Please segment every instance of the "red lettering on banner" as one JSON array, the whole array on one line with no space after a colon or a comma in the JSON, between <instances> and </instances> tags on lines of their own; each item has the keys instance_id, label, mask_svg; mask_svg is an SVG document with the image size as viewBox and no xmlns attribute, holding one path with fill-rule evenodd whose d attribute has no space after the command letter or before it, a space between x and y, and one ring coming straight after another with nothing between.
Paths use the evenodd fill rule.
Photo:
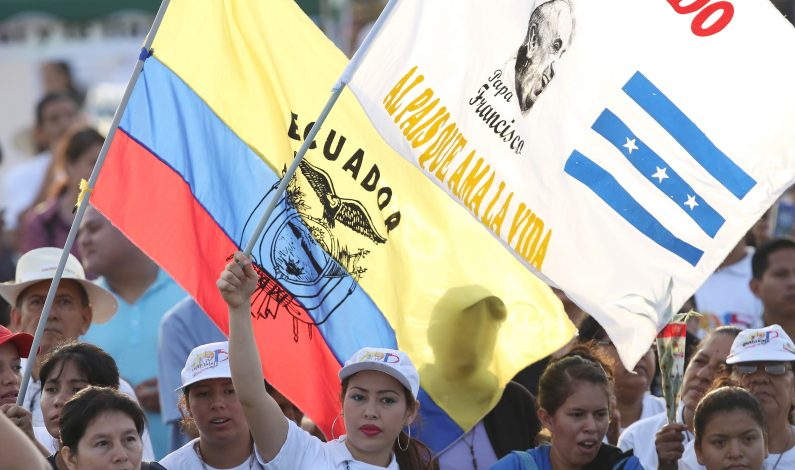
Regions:
<instances>
[{"instance_id":1,"label":"red lettering on banner","mask_svg":"<svg viewBox=\"0 0 795 470\"><path fill-rule=\"evenodd\" d=\"M732 4L727 1L721 1L709 5L698 13L691 24L691 31L698 36L704 37L713 35L724 29L729 23L733 17L734 13L734 8ZM717 20L715 20L711 26L705 28L704 25L717 11L721 12Z\"/></svg>"},{"instance_id":2,"label":"red lettering on banner","mask_svg":"<svg viewBox=\"0 0 795 470\"><path fill-rule=\"evenodd\" d=\"M710 0L696 0L691 3L686 5L682 5L683 0L668 0L668 2L678 14L684 15L696 12L708 4Z\"/></svg>"},{"instance_id":3,"label":"red lettering on banner","mask_svg":"<svg viewBox=\"0 0 795 470\"><path fill-rule=\"evenodd\" d=\"M715 2L710 4L710 0L691 0L687 3L688 0L666 0L675 12L681 15L685 15L698 12L693 19L691 23L691 31L696 35L700 37L706 37L716 34L724 29L730 22L734 15L734 6L728 1L724 0ZM716 14L720 15L709 26L705 26Z\"/></svg>"}]
</instances>

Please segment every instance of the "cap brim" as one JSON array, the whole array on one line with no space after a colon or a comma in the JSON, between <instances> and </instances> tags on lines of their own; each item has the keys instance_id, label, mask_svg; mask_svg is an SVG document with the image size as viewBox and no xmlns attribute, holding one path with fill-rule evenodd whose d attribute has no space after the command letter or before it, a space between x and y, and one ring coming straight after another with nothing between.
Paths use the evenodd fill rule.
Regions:
<instances>
[{"instance_id":1,"label":"cap brim","mask_svg":"<svg viewBox=\"0 0 795 470\"><path fill-rule=\"evenodd\" d=\"M27 333L17 333L3 339L0 344L4 344L10 342L14 344L17 348L19 354L21 358L28 358L31 350L34 337Z\"/></svg>"},{"instance_id":2,"label":"cap brim","mask_svg":"<svg viewBox=\"0 0 795 470\"><path fill-rule=\"evenodd\" d=\"M345 366L340 370L338 375L341 381L359 372L367 370L373 370L381 372L390 376L400 383L413 395L414 393L408 379L404 375L399 373L396 369L388 365L382 363L371 361L362 361Z\"/></svg>"},{"instance_id":3,"label":"cap brim","mask_svg":"<svg viewBox=\"0 0 795 470\"><path fill-rule=\"evenodd\" d=\"M82 279L69 277L65 277L62 279L69 279L80 283L86 291L92 310L92 323L105 323L114 315L118 308L118 302L113 294L100 286L90 281ZM0 295L14 308L17 298L22 291L31 285L52 279L38 279L20 283L9 282L0 284Z\"/></svg>"},{"instance_id":4,"label":"cap brim","mask_svg":"<svg viewBox=\"0 0 795 470\"><path fill-rule=\"evenodd\" d=\"M179 387L175 389L175 392L179 392L183 391L184 387L192 385L202 381L220 378L224 378L231 379L231 372L229 373L223 373L209 374L198 377L185 383Z\"/></svg>"},{"instance_id":5,"label":"cap brim","mask_svg":"<svg viewBox=\"0 0 795 470\"><path fill-rule=\"evenodd\" d=\"M765 353L761 353L753 350L751 351L745 351L734 356L727 357L726 362L728 364L733 364L747 362L791 362L795 361L795 354L788 351L768 351Z\"/></svg>"}]
</instances>

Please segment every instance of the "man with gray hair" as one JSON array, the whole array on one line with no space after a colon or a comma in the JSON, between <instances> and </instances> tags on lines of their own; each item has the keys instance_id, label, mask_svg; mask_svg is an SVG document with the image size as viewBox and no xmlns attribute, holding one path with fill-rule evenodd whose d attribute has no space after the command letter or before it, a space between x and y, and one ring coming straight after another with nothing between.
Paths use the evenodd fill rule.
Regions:
<instances>
[{"instance_id":1,"label":"man with gray hair","mask_svg":"<svg viewBox=\"0 0 795 470\"><path fill-rule=\"evenodd\" d=\"M574 23L570 5L568 0L549 0L537 6L532 13L529 22L527 34L517 53L515 65L515 81L516 93L522 113L529 111L555 74L555 63L568 49L573 35Z\"/></svg>"}]
</instances>

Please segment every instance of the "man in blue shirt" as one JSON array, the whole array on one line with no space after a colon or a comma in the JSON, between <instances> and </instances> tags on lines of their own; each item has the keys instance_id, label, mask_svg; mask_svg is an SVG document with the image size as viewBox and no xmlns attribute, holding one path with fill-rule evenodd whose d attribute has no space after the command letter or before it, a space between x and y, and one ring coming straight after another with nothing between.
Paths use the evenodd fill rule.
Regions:
<instances>
[{"instance_id":1,"label":"man in blue shirt","mask_svg":"<svg viewBox=\"0 0 795 470\"><path fill-rule=\"evenodd\" d=\"M185 291L93 207L89 207L81 224L78 240L84 268L101 276L96 282L114 294L119 302L119 309L113 318L105 324L91 326L82 339L103 348L116 360L121 376L132 384L148 419L156 458L161 458L166 455L167 430L161 419L157 375L157 353L159 325L164 314L186 295Z\"/></svg>"}]
</instances>

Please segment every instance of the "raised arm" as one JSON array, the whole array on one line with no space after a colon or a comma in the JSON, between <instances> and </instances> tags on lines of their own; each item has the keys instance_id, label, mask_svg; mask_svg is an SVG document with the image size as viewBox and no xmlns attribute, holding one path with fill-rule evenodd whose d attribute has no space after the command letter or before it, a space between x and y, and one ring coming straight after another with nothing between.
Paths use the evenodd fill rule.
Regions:
<instances>
[{"instance_id":1,"label":"raised arm","mask_svg":"<svg viewBox=\"0 0 795 470\"><path fill-rule=\"evenodd\" d=\"M288 429L288 423L276 402L266 391L260 358L253 333L250 314L251 306L250 298L256 288L258 276L252 265L251 260L238 251L216 282L220 292L229 307L229 344L230 364L235 391L240 401L260 456L267 461L273 460L277 455L286 441Z\"/></svg>"}]
</instances>

